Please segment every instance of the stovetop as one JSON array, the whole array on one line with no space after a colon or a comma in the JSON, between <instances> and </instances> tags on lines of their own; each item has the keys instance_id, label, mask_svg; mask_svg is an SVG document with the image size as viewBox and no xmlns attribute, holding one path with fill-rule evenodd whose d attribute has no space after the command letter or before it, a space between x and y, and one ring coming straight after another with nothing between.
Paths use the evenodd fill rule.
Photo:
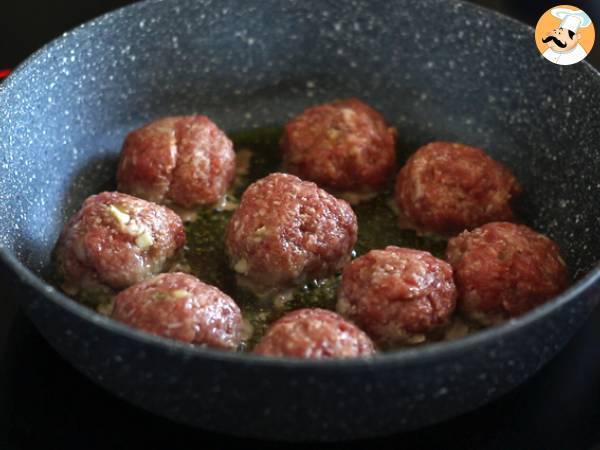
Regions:
<instances>
[{"instance_id":1,"label":"stovetop","mask_svg":"<svg viewBox=\"0 0 600 450\"><path fill-rule=\"evenodd\" d=\"M0 448L15 449L55 448L60 449L201 448L247 447L280 448L281 444L237 439L182 426L145 412L111 395L76 371L47 344L17 305L19 290L10 285L10 274L0 266L0 414ZM442 449L557 450L600 449L600 308L559 355L525 384L491 404L458 418L421 430L380 439L353 443L351 447ZM0 6L0 28L8 38L2 41L11 45L0 53L0 69L12 67L43 43L76 24L128 2L121 0L58 0L51 2L20 1ZM495 0L476 1L531 23L553 4L544 1L526 2ZM600 52L597 48L588 58L597 63ZM590 2L570 2L585 8ZM6 7L16 12L6 14Z\"/></svg>"}]
</instances>

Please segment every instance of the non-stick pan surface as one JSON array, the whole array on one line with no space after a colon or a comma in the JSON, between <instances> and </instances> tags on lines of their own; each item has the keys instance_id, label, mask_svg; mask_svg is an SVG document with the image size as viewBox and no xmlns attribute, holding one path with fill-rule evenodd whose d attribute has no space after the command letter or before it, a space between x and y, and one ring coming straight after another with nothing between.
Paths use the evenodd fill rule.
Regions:
<instances>
[{"instance_id":1,"label":"non-stick pan surface","mask_svg":"<svg viewBox=\"0 0 600 450\"><path fill-rule=\"evenodd\" d=\"M597 230L600 225L600 110L600 77L587 63L561 67L546 62L535 49L532 29L497 14L463 3L448 1L213 1L174 0L145 2L111 13L71 31L33 55L0 88L0 255L22 284L21 302L43 334L66 359L110 391L161 415L199 427L239 435L294 440L335 440L380 435L422 426L468 411L504 393L530 376L563 346L599 300L600 273L595 267L600 248ZM519 211L531 226L552 236L562 246L577 283L558 298L523 317L458 341L382 355L371 360L315 362L265 359L184 346L130 329L77 305L42 280L48 274L51 249L67 216L75 211L86 196L112 185L119 147L127 131L164 114L206 113L228 132L281 124L310 104L356 95L379 109L396 128L403 148L414 148L433 139L456 140L486 148L496 158L513 167L526 192Z\"/></svg>"}]
</instances>

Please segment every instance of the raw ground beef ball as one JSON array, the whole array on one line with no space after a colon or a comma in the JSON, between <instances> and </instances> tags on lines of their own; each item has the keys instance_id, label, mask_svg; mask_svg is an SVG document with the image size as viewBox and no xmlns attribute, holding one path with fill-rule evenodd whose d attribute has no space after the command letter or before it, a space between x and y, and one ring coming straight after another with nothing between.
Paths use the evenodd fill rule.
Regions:
<instances>
[{"instance_id":1,"label":"raw ground beef ball","mask_svg":"<svg viewBox=\"0 0 600 450\"><path fill-rule=\"evenodd\" d=\"M318 359L331 358L346 358L372 355L375 351L372 341L364 332L332 311L316 308L291 311L274 323L254 349L254 353L278 357L288 357Z\"/></svg>"},{"instance_id":2,"label":"raw ground beef ball","mask_svg":"<svg viewBox=\"0 0 600 450\"><path fill-rule=\"evenodd\" d=\"M162 271L169 262L185 244L185 233L181 219L169 209L125 194L114 192L106 192L87 198L80 209L66 224L58 241L56 251L58 273L68 287L68 293L76 294L82 291L91 291L107 289L119 290L141 281Z\"/></svg>"},{"instance_id":3,"label":"raw ground beef ball","mask_svg":"<svg viewBox=\"0 0 600 450\"><path fill-rule=\"evenodd\" d=\"M322 278L338 272L350 258L352 250L357 238L357 221L354 212L345 201L337 199L311 182L305 182L292 175L275 173L253 183L244 193L239 206L229 222L226 237L226 246L232 267L256 287L285 287L312 279Z\"/></svg>"},{"instance_id":4,"label":"raw ground beef ball","mask_svg":"<svg viewBox=\"0 0 600 450\"><path fill-rule=\"evenodd\" d=\"M134 327L153 334L194 344L223 349L235 350L241 342L242 316L240 310L232 299L215 287L206 284L191 275L182 273L168 273L159 275L135 285L119 293L114 299L113 318Z\"/></svg>"},{"instance_id":5,"label":"raw ground beef ball","mask_svg":"<svg viewBox=\"0 0 600 450\"><path fill-rule=\"evenodd\" d=\"M355 323L362 329L379 345L385 348L411 343L418 343L424 341L427 334L447 324L455 308L457 294L450 265L426 252L412 249L389 246L382 250L373 250L357 258L345 267L338 293L337 312Z\"/></svg>"},{"instance_id":6,"label":"raw ground beef ball","mask_svg":"<svg viewBox=\"0 0 600 450\"><path fill-rule=\"evenodd\" d=\"M283 152L285 170L304 179L314 181L322 187L340 191L366 191L378 189L388 181L395 169L395 129L388 127L380 113L357 99L346 99L332 102L310 108L285 125L284 132L280 145Z\"/></svg>"},{"instance_id":7,"label":"raw ground beef ball","mask_svg":"<svg viewBox=\"0 0 600 450\"><path fill-rule=\"evenodd\" d=\"M459 308L470 318L486 325L494 324L524 313L554 297L569 286L570 279L567 268L560 255L559 246L547 237L532 230L526 226L505 222L496 222L487 224L470 232L464 232L448 242L447 257L454 270L454 274L459 294Z\"/></svg>"},{"instance_id":8,"label":"raw ground beef ball","mask_svg":"<svg viewBox=\"0 0 600 450\"><path fill-rule=\"evenodd\" d=\"M123 145L117 174L118 190L158 203L172 203L185 207L191 207L215 203L224 196L235 176L235 156L232 143L222 131L206 116L181 116L164 118L153 122L128 134Z\"/></svg>"},{"instance_id":9,"label":"raw ground beef ball","mask_svg":"<svg viewBox=\"0 0 600 450\"><path fill-rule=\"evenodd\" d=\"M513 214L509 202L522 191L518 183L508 168L492 159L481 149L451 142L433 142L418 149L408 160L398 175L396 183L396 201L398 208L412 226L425 231L443 233L456 233L467 229L471 229L491 221L512 220Z\"/></svg>"}]
</instances>

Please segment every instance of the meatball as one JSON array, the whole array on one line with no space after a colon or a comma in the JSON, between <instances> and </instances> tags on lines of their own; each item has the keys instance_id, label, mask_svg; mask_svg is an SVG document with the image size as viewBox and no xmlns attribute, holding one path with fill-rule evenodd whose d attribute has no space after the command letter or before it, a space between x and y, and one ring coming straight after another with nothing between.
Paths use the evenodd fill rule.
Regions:
<instances>
[{"instance_id":1,"label":"meatball","mask_svg":"<svg viewBox=\"0 0 600 450\"><path fill-rule=\"evenodd\" d=\"M256 288L290 286L311 279L323 278L339 271L351 257L352 250L357 238L357 219L349 204L334 197L311 182L305 182L293 175L274 173L250 185L244 193L239 206L229 222L226 234L226 246L232 267Z\"/></svg>"},{"instance_id":2,"label":"meatball","mask_svg":"<svg viewBox=\"0 0 600 450\"><path fill-rule=\"evenodd\" d=\"M58 271L66 286L68 292L75 294L87 291L118 290L139 282L165 269L166 265L185 244L185 234L183 224L180 218L168 208L124 194L115 192L105 192L87 198L80 209L66 224L58 241L56 251Z\"/></svg>"},{"instance_id":3,"label":"meatball","mask_svg":"<svg viewBox=\"0 0 600 450\"><path fill-rule=\"evenodd\" d=\"M404 344L423 342L429 333L447 324L455 308L457 292L453 279L451 266L427 252L412 249L389 246L382 250L373 250L355 259L344 269L338 293L337 312L354 322L382 347L393 347Z\"/></svg>"},{"instance_id":4,"label":"meatball","mask_svg":"<svg viewBox=\"0 0 600 450\"><path fill-rule=\"evenodd\" d=\"M569 274L556 243L547 237L532 230L526 226L505 222L497 222L487 224L470 232L464 232L449 241L447 249L447 258L454 269L454 274L459 296L459 308L468 317L485 325L491 325L522 314L541 304L558 294L568 286L570 281Z\"/></svg>"},{"instance_id":5,"label":"meatball","mask_svg":"<svg viewBox=\"0 0 600 450\"><path fill-rule=\"evenodd\" d=\"M394 128L388 127L380 113L357 99L340 100L310 108L285 125L284 133L280 144L283 154L286 170L304 179L313 181L323 187L339 191L365 191L376 190L386 183L392 175L395 168L395 146L396 132Z\"/></svg>"},{"instance_id":6,"label":"meatball","mask_svg":"<svg viewBox=\"0 0 600 450\"><path fill-rule=\"evenodd\" d=\"M122 322L153 334L194 344L223 349L236 349L241 342L242 316L239 308L231 298L215 287L206 284L191 275L183 273L167 273L158 275L128 288L115 296L112 317Z\"/></svg>"},{"instance_id":7,"label":"meatball","mask_svg":"<svg viewBox=\"0 0 600 450\"><path fill-rule=\"evenodd\" d=\"M271 356L317 359L334 358L346 358L372 355L375 351L372 341L364 332L332 311L316 308L306 308L290 312L274 323L254 349L254 353Z\"/></svg>"},{"instance_id":8,"label":"meatball","mask_svg":"<svg viewBox=\"0 0 600 450\"><path fill-rule=\"evenodd\" d=\"M128 134L123 145L117 173L118 190L158 203L173 203L187 208L215 203L224 196L235 176L235 156L232 143L222 131L206 116L199 115L162 118Z\"/></svg>"},{"instance_id":9,"label":"meatball","mask_svg":"<svg viewBox=\"0 0 600 450\"><path fill-rule=\"evenodd\" d=\"M398 174L395 195L398 208L412 226L424 231L442 233L455 233L476 227L491 221L512 220L513 216L509 203L511 199L520 193L521 189L516 179L507 167L493 160L481 149L457 143L443 142L433 142L422 147L413 154Z\"/></svg>"}]
</instances>

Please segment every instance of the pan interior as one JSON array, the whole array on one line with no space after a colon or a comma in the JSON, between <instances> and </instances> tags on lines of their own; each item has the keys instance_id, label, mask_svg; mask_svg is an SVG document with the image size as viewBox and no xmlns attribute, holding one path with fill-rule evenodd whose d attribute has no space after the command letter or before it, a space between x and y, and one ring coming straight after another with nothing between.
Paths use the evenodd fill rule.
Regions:
<instances>
[{"instance_id":1,"label":"pan interior","mask_svg":"<svg viewBox=\"0 0 600 450\"><path fill-rule=\"evenodd\" d=\"M88 195L113 188L116 160L126 132L159 116L202 112L212 118L220 127L232 133L279 126L306 107L337 98L356 96L380 110L391 125L397 127L400 151L406 153L431 140L454 140L481 147L512 168L525 189L518 211L528 224L558 240L576 279L594 267L600 248L597 232L599 226L600 112L595 106L600 100L600 77L584 63L564 68L547 63L536 51L531 31L502 18L459 3L438 1L356 2L333 4L323 2L233 1L180 1L144 3L104 16L63 36L30 59L0 87L0 245L40 276L48 275L51 250L64 223Z\"/></svg>"}]
</instances>

